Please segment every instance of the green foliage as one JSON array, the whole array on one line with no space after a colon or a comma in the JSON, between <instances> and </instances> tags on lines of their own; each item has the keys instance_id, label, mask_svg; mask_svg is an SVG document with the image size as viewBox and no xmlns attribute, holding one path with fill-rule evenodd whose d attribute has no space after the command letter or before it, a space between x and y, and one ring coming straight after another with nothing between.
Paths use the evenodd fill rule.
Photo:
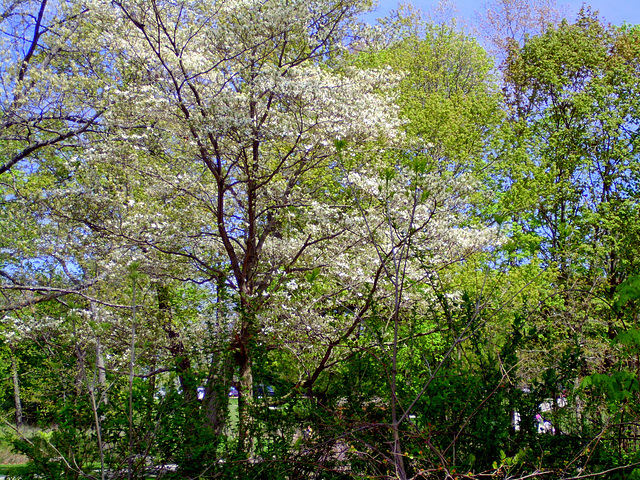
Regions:
<instances>
[{"instance_id":1,"label":"green foliage","mask_svg":"<svg viewBox=\"0 0 640 480\"><path fill-rule=\"evenodd\" d=\"M635 74L640 46L636 35L622 29L604 26L589 11L583 11L575 24L563 23L540 36L530 38L521 49L512 50L505 72L514 131L515 150L520 152L521 161L512 163L508 170L510 189L505 198L504 209L512 206L525 230L541 237L541 255L550 266L556 266L563 275L593 276L598 268L604 268L608 282L614 285L622 281L633 264L628 255L630 251L618 248L623 243L630 247L633 242L627 243L635 229L629 227L635 220L626 213L636 209L637 162L635 158L636 135L632 134L637 101ZM617 258L607 266L608 258Z\"/></svg>"},{"instance_id":2,"label":"green foliage","mask_svg":"<svg viewBox=\"0 0 640 480\"><path fill-rule=\"evenodd\" d=\"M617 298L614 304L614 308L619 311L626 307L629 302L637 302L640 298L640 275L631 275L620 284L617 289ZM627 337L619 339L624 343L628 342ZM629 335L633 332L627 332ZM632 303L633 306L636 303Z\"/></svg>"},{"instance_id":3,"label":"green foliage","mask_svg":"<svg viewBox=\"0 0 640 480\"><path fill-rule=\"evenodd\" d=\"M597 393L602 392L608 402L616 403L633 399L635 397L635 393L639 391L639 385L637 375L635 372L620 371L610 375L595 373L591 375L584 377L581 382L581 388L587 389L592 387Z\"/></svg>"},{"instance_id":4,"label":"green foliage","mask_svg":"<svg viewBox=\"0 0 640 480\"><path fill-rule=\"evenodd\" d=\"M356 65L367 68L377 68L390 67L402 76L398 91L397 102L405 122L404 129L414 145L408 148L425 155L413 155L417 162L432 158L433 165L441 172L458 173L472 171L479 172L484 166L485 157L491 144L491 137L501 120L502 114L499 108L499 96L492 90L491 61L476 40L448 24L433 25L415 17L398 17L397 21L407 25L399 26L394 24L392 35L402 37L387 48L358 55L355 60Z\"/></svg>"}]
</instances>

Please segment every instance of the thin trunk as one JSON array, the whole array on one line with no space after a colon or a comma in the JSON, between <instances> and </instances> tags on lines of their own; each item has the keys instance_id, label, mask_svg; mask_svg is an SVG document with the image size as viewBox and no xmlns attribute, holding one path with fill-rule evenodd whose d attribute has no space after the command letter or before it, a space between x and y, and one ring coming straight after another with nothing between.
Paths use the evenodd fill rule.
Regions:
<instances>
[{"instance_id":1,"label":"thin trunk","mask_svg":"<svg viewBox=\"0 0 640 480\"><path fill-rule=\"evenodd\" d=\"M253 386L253 381L251 359L247 352L249 347L246 336L242 333L239 346L240 352L236 353L236 363L239 368L238 403L239 427L239 448L246 452L251 451L251 440L248 432L249 422L248 408L247 407L253 396L252 388Z\"/></svg>"},{"instance_id":2,"label":"thin trunk","mask_svg":"<svg viewBox=\"0 0 640 480\"><path fill-rule=\"evenodd\" d=\"M105 480L106 473L104 459L104 447L101 435L101 419L98 413L98 407L101 402L107 403L107 399L106 392L104 388L106 381L104 358L99 337L96 340L96 370L90 391L90 399L93 412L100 458L101 471L101 480ZM95 391L99 392L99 398L97 401Z\"/></svg>"},{"instance_id":3,"label":"thin trunk","mask_svg":"<svg viewBox=\"0 0 640 480\"><path fill-rule=\"evenodd\" d=\"M96 339L95 353L96 357L96 373L93 384L97 391L101 394L97 401L98 404L103 403L107 403L106 393L104 388L106 381L106 374L104 358L100 339L98 336ZM95 302L91 302L91 308L92 316L95 322L99 324L99 312L97 311Z\"/></svg>"},{"instance_id":4,"label":"thin trunk","mask_svg":"<svg viewBox=\"0 0 640 480\"><path fill-rule=\"evenodd\" d=\"M75 380L75 390L74 404L77 404L78 399L82 394L86 383L85 366L86 352L84 348L84 344L79 341L76 328L76 323L74 317L73 322L74 352L77 360L77 370Z\"/></svg>"},{"instance_id":5,"label":"thin trunk","mask_svg":"<svg viewBox=\"0 0 640 480\"><path fill-rule=\"evenodd\" d=\"M106 379L106 372L105 368L104 355L101 347L101 343L99 338L97 338L96 343L96 359L97 381L97 388L100 393L101 391L100 403L107 404L107 398L105 389Z\"/></svg>"},{"instance_id":6,"label":"thin trunk","mask_svg":"<svg viewBox=\"0 0 640 480\"><path fill-rule=\"evenodd\" d=\"M133 383L134 375L135 353L136 325L136 287L135 276L132 280L132 329L130 349L129 382L128 389L129 387L129 443L128 466L128 479L133 479L133 447L134 443L133 430Z\"/></svg>"},{"instance_id":7,"label":"thin trunk","mask_svg":"<svg viewBox=\"0 0 640 480\"><path fill-rule=\"evenodd\" d=\"M22 426L23 422L23 416L21 403L20 388L17 364L15 356L15 352L13 346L11 346L11 369L13 382L14 394L14 400L16 412L15 414L16 420L16 426L18 427Z\"/></svg>"},{"instance_id":8,"label":"thin trunk","mask_svg":"<svg viewBox=\"0 0 640 480\"><path fill-rule=\"evenodd\" d=\"M104 357L101 346L100 338L98 337L96 340L96 358L97 380L97 385L102 388L106 382L106 375L105 368Z\"/></svg>"},{"instance_id":9,"label":"thin trunk","mask_svg":"<svg viewBox=\"0 0 640 480\"><path fill-rule=\"evenodd\" d=\"M104 450L104 446L102 440L101 433L101 429L100 418L98 414L98 405L96 401L94 387L89 389L91 403L96 429L97 439L99 451L100 459L100 467L101 480L105 480L106 470L105 471Z\"/></svg>"},{"instance_id":10,"label":"thin trunk","mask_svg":"<svg viewBox=\"0 0 640 480\"><path fill-rule=\"evenodd\" d=\"M396 472L396 477L400 480L406 480L406 474L400 436L400 422L398 418L398 407L399 407L397 395L397 364L398 344L399 322L399 289L396 285L396 296L397 294L394 316L394 338L392 358L391 385L392 426L393 436L393 456Z\"/></svg>"}]
</instances>

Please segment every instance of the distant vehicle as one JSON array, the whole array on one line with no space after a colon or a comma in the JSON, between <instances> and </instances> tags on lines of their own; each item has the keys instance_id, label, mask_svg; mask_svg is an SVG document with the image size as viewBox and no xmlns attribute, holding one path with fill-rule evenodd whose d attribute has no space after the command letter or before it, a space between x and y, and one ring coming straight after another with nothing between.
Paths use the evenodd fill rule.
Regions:
<instances>
[{"instance_id":1,"label":"distant vehicle","mask_svg":"<svg viewBox=\"0 0 640 480\"><path fill-rule=\"evenodd\" d=\"M206 394L206 390L205 387L197 387L197 399L200 401L204 400ZM238 397L239 393L235 386L231 386L229 390L228 396L231 397Z\"/></svg>"},{"instance_id":2,"label":"distant vehicle","mask_svg":"<svg viewBox=\"0 0 640 480\"><path fill-rule=\"evenodd\" d=\"M260 384L262 385L257 385L255 389L257 397L262 398L265 394L270 397L275 396L275 391L273 386L267 385L267 386Z\"/></svg>"},{"instance_id":3,"label":"distant vehicle","mask_svg":"<svg viewBox=\"0 0 640 480\"><path fill-rule=\"evenodd\" d=\"M258 385L255 389L256 395L261 399L265 391L267 396L275 396L275 391L273 386ZM239 397L239 391L235 386L231 386L228 393L228 397ZM205 387L197 387L197 396L198 400L203 400L205 397Z\"/></svg>"}]
</instances>

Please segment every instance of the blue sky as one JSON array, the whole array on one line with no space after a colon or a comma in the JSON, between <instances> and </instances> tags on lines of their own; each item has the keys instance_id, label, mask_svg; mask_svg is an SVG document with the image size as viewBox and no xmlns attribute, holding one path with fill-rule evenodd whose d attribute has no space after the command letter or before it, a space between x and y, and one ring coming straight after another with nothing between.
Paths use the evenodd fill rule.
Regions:
<instances>
[{"instance_id":1,"label":"blue sky","mask_svg":"<svg viewBox=\"0 0 640 480\"><path fill-rule=\"evenodd\" d=\"M556 2L561 6L566 6L569 20L574 20L576 15L583 3L592 7L592 10L596 10L600 12L600 17L607 23L619 25L625 22L631 24L640 24L640 1L636 0L592 0L588 2L581 0L568 0ZM458 10L460 17L470 21L475 18L475 12L481 12L482 8L483 0L453 0ZM396 8L398 4L398 0L380 0L377 11L366 16L365 20L372 21L376 18L385 16L389 11ZM408 2L425 11L429 10L434 6L438 4L438 0L413 0Z\"/></svg>"}]
</instances>

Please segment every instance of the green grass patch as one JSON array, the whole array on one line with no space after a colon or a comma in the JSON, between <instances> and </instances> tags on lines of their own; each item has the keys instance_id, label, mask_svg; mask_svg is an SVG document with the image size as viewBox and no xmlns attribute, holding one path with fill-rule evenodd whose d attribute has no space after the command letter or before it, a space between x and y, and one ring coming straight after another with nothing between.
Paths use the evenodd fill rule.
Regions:
<instances>
[{"instance_id":1,"label":"green grass patch","mask_svg":"<svg viewBox=\"0 0 640 480\"><path fill-rule=\"evenodd\" d=\"M0 464L0 475L7 475L5 476L12 475L10 476L17 475L20 471L23 466L24 468L24 464Z\"/></svg>"},{"instance_id":2,"label":"green grass patch","mask_svg":"<svg viewBox=\"0 0 640 480\"><path fill-rule=\"evenodd\" d=\"M226 434L232 434L237 432L238 425L239 421L238 408L238 397L230 397L229 400L229 417L228 428L227 426L229 432Z\"/></svg>"}]
</instances>

